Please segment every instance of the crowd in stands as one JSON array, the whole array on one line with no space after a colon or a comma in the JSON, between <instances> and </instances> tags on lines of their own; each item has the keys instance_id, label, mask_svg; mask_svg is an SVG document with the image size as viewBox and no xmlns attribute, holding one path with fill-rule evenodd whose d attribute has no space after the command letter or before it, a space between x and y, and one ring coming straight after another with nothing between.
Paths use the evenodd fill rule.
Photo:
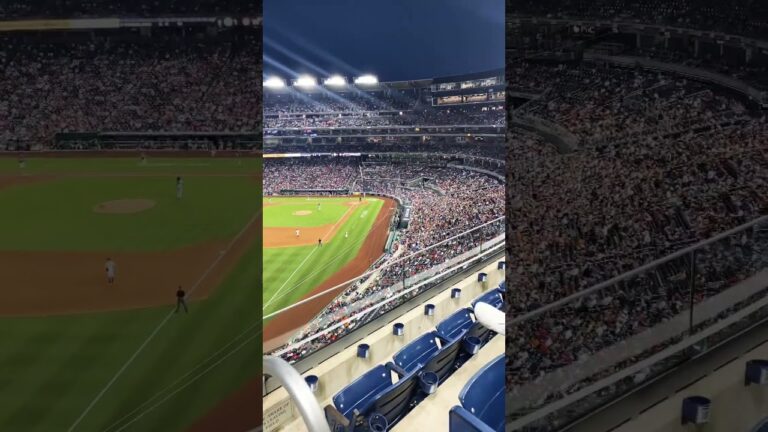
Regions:
<instances>
[{"instance_id":1,"label":"crowd in stands","mask_svg":"<svg viewBox=\"0 0 768 432\"><path fill-rule=\"evenodd\" d=\"M303 343L282 356L289 361L294 361L335 340L378 315L386 312L431 286L425 285L397 299L393 299L394 295L404 290L402 280L412 281L405 288L413 286L413 277L461 255L487 241L503 234L504 225L502 221L492 222L504 216L504 183L487 175L465 169L411 162L405 163L392 163L380 161L362 165L359 158L302 158L288 161L270 158L264 162L264 189L267 194L290 188L320 189L325 188L341 189L353 185L353 189L395 197L412 206L410 226L399 233L395 248L390 254L378 263L379 268L386 264L372 281L364 281L345 290L299 334L293 337L294 341L304 340L332 327L336 323L385 299L393 300L350 325L342 326L324 333L310 343ZM485 224L489 224L468 234L459 235ZM410 257L398 262L402 257Z\"/></svg>"},{"instance_id":2,"label":"crowd in stands","mask_svg":"<svg viewBox=\"0 0 768 432\"><path fill-rule=\"evenodd\" d=\"M105 36L86 40L70 41L67 35L57 42L54 37L29 43L23 36L3 36L0 40L0 67L3 71L0 82L0 142L49 144L56 133L63 132L251 132L260 130L261 115L260 90L260 32L242 32L227 41L157 35L148 40L124 41Z\"/></svg>"},{"instance_id":3,"label":"crowd in stands","mask_svg":"<svg viewBox=\"0 0 768 432\"><path fill-rule=\"evenodd\" d=\"M351 190L360 174L357 160L334 160L331 164L324 158L271 158L265 160L263 167L264 172L263 179L263 190L265 195L279 194L284 190L298 189L311 190Z\"/></svg>"},{"instance_id":4,"label":"crowd in stands","mask_svg":"<svg viewBox=\"0 0 768 432\"><path fill-rule=\"evenodd\" d=\"M332 93L328 92L293 94L267 93L264 98L264 109L267 114L314 113L345 112L395 111L412 109L420 105L431 103L417 90L398 90L386 88L378 91L365 91L357 89L347 92Z\"/></svg>"},{"instance_id":5,"label":"crowd in stands","mask_svg":"<svg viewBox=\"0 0 768 432\"><path fill-rule=\"evenodd\" d=\"M449 156L454 155L458 157L474 156L492 159L503 162L505 157L505 148L503 143L478 141L444 142L436 142L430 141L426 142L416 141L412 143L402 139L392 142L362 142L358 144L348 143L334 144L332 149L336 152L360 152L367 153L371 152L382 153L429 153ZM305 144L293 144L265 145L265 151L293 152L306 153L312 153L327 152L329 146L323 145L313 145Z\"/></svg>"},{"instance_id":6,"label":"crowd in stands","mask_svg":"<svg viewBox=\"0 0 768 432\"><path fill-rule=\"evenodd\" d=\"M309 128L360 128L390 126L474 125L505 126L505 111L503 105L434 107L429 104L416 104L408 107L389 105L389 98L383 96L381 92L372 92L366 103L354 102L341 102L337 99L310 105L302 100L292 103L270 101L269 95L265 100L265 131L267 136L278 136L286 134L271 129ZM379 101L373 104L373 100Z\"/></svg>"},{"instance_id":7,"label":"crowd in stands","mask_svg":"<svg viewBox=\"0 0 768 432\"><path fill-rule=\"evenodd\" d=\"M511 85L532 90L541 97L517 105L511 116L541 118L564 127L579 138L578 147L568 154L534 133L514 128L508 129L510 149L507 160L509 289L510 318L517 317L755 219L768 213L768 122L764 113L750 111L737 99L695 81L664 73L581 64L553 65L520 62L507 70ZM599 352L639 334L690 309L689 264L683 256L628 282L607 288L508 327L508 387L521 388L555 370L574 364L584 365ZM698 253L695 304L718 294L767 265L768 226L746 231ZM668 339L631 358L635 362L680 339ZM593 377L552 391L554 395L570 393L597 378ZM606 364L605 374L619 369L623 364Z\"/></svg>"},{"instance_id":8,"label":"crowd in stands","mask_svg":"<svg viewBox=\"0 0 768 432\"><path fill-rule=\"evenodd\" d=\"M555 0L523 0L515 2L513 7L507 9L507 13L522 15L529 15L626 21L636 21L645 23L664 24L674 26L758 37L766 37L768 33L768 4L761 0L732 0L726 3L715 0Z\"/></svg>"},{"instance_id":9,"label":"crowd in stands","mask_svg":"<svg viewBox=\"0 0 768 432\"><path fill-rule=\"evenodd\" d=\"M161 1L149 0L125 1L103 0L86 0L78 1L56 0L4 0L0 5L0 20L17 19L48 18L86 18L116 16L156 17L161 16L197 16L246 15L261 16L262 0L167 0Z\"/></svg>"}]
</instances>

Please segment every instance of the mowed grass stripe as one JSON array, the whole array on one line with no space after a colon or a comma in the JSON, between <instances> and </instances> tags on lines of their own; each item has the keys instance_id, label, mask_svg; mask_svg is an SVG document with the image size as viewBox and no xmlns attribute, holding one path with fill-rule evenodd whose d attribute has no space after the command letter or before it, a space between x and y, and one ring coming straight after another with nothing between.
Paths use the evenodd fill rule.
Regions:
<instances>
[{"instance_id":1,"label":"mowed grass stripe","mask_svg":"<svg viewBox=\"0 0 768 432\"><path fill-rule=\"evenodd\" d=\"M0 374L7 374L11 381L0 393L0 430L66 430L79 408L86 404L91 392L109 378L109 373L116 368L128 353L131 345L140 341L152 325L153 311L135 311L131 314L123 313L41 319L20 318L0 320L0 324L4 329L4 346L9 347L15 354L4 358L0 365ZM29 414L32 409L37 409L35 416Z\"/></svg>"},{"instance_id":2,"label":"mowed grass stripe","mask_svg":"<svg viewBox=\"0 0 768 432\"><path fill-rule=\"evenodd\" d=\"M323 247L312 246L264 249L264 302L272 299L272 303L264 310L265 315L295 303L357 256L359 251L383 206L384 201L376 199L371 201L365 206L357 207L347 222L342 225L332 239L324 243ZM281 285L313 249L317 250L288 281L279 298L273 298ZM344 233L349 231L349 238L344 238Z\"/></svg>"},{"instance_id":3,"label":"mowed grass stripe","mask_svg":"<svg viewBox=\"0 0 768 432\"><path fill-rule=\"evenodd\" d=\"M190 303L190 314L178 313L155 337L82 422L78 430L104 430L164 389L190 370L212 362L209 357L253 324L258 318L258 261L261 257L261 245L254 245L239 263L237 269L228 277L220 291L206 301ZM260 345L253 339L246 347L220 364L200 378L199 382L181 391L124 430L138 431L153 430L181 430L210 409L222 398L238 388L246 379L255 377L259 372L260 363L252 360L260 357ZM133 416L120 422L121 426L132 420ZM194 388L205 389L195 393ZM173 409L182 405L184 409Z\"/></svg>"}]
</instances>

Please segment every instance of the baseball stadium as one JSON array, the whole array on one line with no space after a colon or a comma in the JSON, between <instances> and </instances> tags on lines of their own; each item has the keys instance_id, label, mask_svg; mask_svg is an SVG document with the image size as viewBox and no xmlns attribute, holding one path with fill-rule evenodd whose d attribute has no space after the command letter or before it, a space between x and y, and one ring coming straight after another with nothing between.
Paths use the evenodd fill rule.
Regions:
<instances>
[{"instance_id":1,"label":"baseball stadium","mask_svg":"<svg viewBox=\"0 0 768 432\"><path fill-rule=\"evenodd\" d=\"M0 278L0 431L248 431L260 425L260 414L241 408L259 403L259 319L254 307L260 300L262 162L261 152L259 83L249 65L260 60L260 10L231 9L235 25L223 26L224 17L205 1L153 3L140 0L121 7L113 2L92 1L88 12L60 2L46 10L44 1L5 2L0 8L0 67L4 72L0 82ZM231 99L244 88L254 88L255 97ZM173 29L164 24L169 14L175 17Z\"/></svg>"},{"instance_id":2,"label":"baseball stadium","mask_svg":"<svg viewBox=\"0 0 768 432\"><path fill-rule=\"evenodd\" d=\"M265 73L264 81L263 234L264 390L264 431L335 431L492 430L503 430L505 252L504 247L504 167L506 118L503 69L409 81L385 81L370 73L357 76ZM274 56L268 55L265 42L265 71Z\"/></svg>"}]
</instances>

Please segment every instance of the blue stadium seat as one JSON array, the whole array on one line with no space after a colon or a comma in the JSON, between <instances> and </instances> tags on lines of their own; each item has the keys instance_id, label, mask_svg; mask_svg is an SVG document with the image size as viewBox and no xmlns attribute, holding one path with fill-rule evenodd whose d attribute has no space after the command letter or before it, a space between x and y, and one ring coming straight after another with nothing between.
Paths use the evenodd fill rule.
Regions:
<instances>
[{"instance_id":1,"label":"blue stadium seat","mask_svg":"<svg viewBox=\"0 0 768 432\"><path fill-rule=\"evenodd\" d=\"M384 365L378 365L341 390L332 398L333 406L328 405L325 409L326 417L333 432L349 432L367 429L366 418L375 413L380 414L386 418L390 427L397 423L409 410L418 386L416 370L402 375L400 370L391 362ZM396 373L399 378L396 382L392 382L392 372Z\"/></svg>"},{"instance_id":2,"label":"blue stadium seat","mask_svg":"<svg viewBox=\"0 0 768 432\"><path fill-rule=\"evenodd\" d=\"M450 432L504 432L505 388L505 355L502 354L487 364L470 379L459 394L460 407L454 407L449 414Z\"/></svg>"},{"instance_id":3,"label":"blue stadium seat","mask_svg":"<svg viewBox=\"0 0 768 432\"><path fill-rule=\"evenodd\" d=\"M449 432L497 432L481 421L466 409L460 406L453 406L449 413Z\"/></svg>"},{"instance_id":4,"label":"blue stadium seat","mask_svg":"<svg viewBox=\"0 0 768 432\"><path fill-rule=\"evenodd\" d=\"M441 384L453 371L459 351L461 338L453 340L442 339L437 332L432 331L421 336L404 347L394 355L394 363L408 373L417 372L417 373L432 372L436 374ZM438 347L438 340L442 344Z\"/></svg>"},{"instance_id":5,"label":"blue stadium seat","mask_svg":"<svg viewBox=\"0 0 768 432\"><path fill-rule=\"evenodd\" d=\"M437 326L437 333L443 338L450 341L458 339L463 339L470 336L478 337L483 344L489 339L490 331L475 320L474 320L470 309L467 308L458 310L442 321Z\"/></svg>"},{"instance_id":6,"label":"blue stadium seat","mask_svg":"<svg viewBox=\"0 0 768 432\"><path fill-rule=\"evenodd\" d=\"M476 298L472 303L472 307L474 308L475 304L479 302L487 303L493 306L498 309L502 309L503 303L503 299L501 293L498 289L490 290Z\"/></svg>"}]
</instances>

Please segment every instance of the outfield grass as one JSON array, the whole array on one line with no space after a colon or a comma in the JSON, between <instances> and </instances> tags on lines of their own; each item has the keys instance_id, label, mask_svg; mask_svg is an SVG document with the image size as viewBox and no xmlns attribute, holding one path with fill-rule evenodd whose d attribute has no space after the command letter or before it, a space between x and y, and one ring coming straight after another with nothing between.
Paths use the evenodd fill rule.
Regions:
<instances>
[{"instance_id":1,"label":"outfield grass","mask_svg":"<svg viewBox=\"0 0 768 432\"><path fill-rule=\"evenodd\" d=\"M265 315L295 303L357 256L362 245L383 206L384 200L368 197L369 205L356 207L347 221L339 228L335 237L329 241L325 242L323 247L311 246L270 248L264 249L264 282L263 293ZM316 201L308 201L304 198L280 198L281 202L289 204L290 212L273 211L276 207L266 206L264 217L264 226L314 226L327 225L328 221L324 217L315 216L334 206L344 207L341 203L348 202L352 198L321 198L321 212L314 212L316 208ZM308 216L293 216L289 214L296 210L314 211ZM349 232L349 238L344 238L344 232ZM290 225L293 221L304 225Z\"/></svg>"},{"instance_id":2,"label":"outfield grass","mask_svg":"<svg viewBox=\"0 0 768 432\"><path fill-rule=\"evenodd\" d=\"M162 307L127 311L33 318L0 318L0 431L67 431L106 387L105 391L73 430L78 431L181 431L260 371L259 316L261 243L255 243L210 298L190 304L190 313L168 316L172 308ZM172 178L60 178L51 183L37 183L0 190L0 249L50 250L105 248L158 250L213 238L232 238L260 208L261 184L245 176L225 177L186 177L184 199L177 204ZM155 209L135 215L105 215L110 221L101 221L87 212L92 201L146 196L159 200ZM39 164L76 173L78 160L68 159L30 160L30 167ZM82 160L83 171L100 171L96 160ZM107 168L129 167L124 159L106 160ZM79 191L81 195L55 206L62 195ZM207 166L204 174L229 174L223 165L214 170ZM140 351L112 383L114 377L141 347ZM0 158L0 170L8 164ZM167 159L167 164L186 162ZM189 269L199 274L203 269ZM8 222L17 225L8 229Z\"/></svg>"}]
</instances>

